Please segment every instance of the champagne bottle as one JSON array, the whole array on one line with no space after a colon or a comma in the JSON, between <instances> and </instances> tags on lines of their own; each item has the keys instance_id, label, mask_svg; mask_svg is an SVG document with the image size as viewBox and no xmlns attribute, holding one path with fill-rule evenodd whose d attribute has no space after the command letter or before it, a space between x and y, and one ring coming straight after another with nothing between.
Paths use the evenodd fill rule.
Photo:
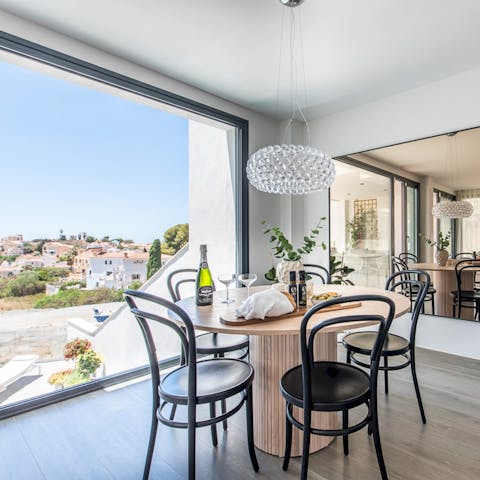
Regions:
<instances>
[{"instance_id":1,"label":"champagne bottle","mask_svg":"<svg viewBox=\"0 0 480 480\"><path fill-rule=\"evenodd\" d=\"M294 271L290 271L289 276L290 274L290 282L288 287L288 291L291 296L292 296L294 300L298 307L298 291L296 281L296 272Z\"/></svg>"},{"instance_id":2,"label":"champagne bottle","mask_svg":"<svg viewBox=\"0 0 480 480\"><path fill-rule=\"evenodd\" d=\"M298 307L301 308L305 308L307 305L307 288L305 278L306 280L306 275L305 271L301 270L300 272L299 270L299 283L297 288L298 290Z\"/></svg>"},{"instance_id":3,"label":"champagne bottle","mask_svg":"<svg viewBox=\"0 0 480 480\"><path fill-rule=\"evenodd\" d=\"M207 256L207 245L200 245L200 263L197 275L196 282L196 305L201 306L211 305L213 301L213 279L208 265Z\"/></svg>"}]
</instances>

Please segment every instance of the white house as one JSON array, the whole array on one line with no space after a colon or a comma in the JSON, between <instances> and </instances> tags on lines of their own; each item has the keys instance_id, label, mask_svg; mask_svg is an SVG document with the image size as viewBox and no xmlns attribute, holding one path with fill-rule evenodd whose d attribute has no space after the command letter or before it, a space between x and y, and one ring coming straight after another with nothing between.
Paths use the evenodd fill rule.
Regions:
<instances>
[{"instance_id":1,"label":"white house","mask_svg":"<svg viewBox=\"0 0 480 480\"><path fill-rule=\"evenodd\" d=\"M147 267L148 253L135 251L116 251L103 253L88 259L88 265L86 275L86 285L87 289L92 289L104 287L115 289L120 289L126 287L135 281L145 282L147 277Z\"/></svg>"}]
</instances>

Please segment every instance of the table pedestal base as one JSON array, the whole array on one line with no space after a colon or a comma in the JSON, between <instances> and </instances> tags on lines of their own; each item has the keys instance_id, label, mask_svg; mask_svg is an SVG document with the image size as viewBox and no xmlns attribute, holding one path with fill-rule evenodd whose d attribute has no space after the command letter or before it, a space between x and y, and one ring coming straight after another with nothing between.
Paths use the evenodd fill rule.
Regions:
<instances>
[{"instance_id":1,"label":"table pedestal base","mask_svg":"<svg viewBox=\"0 0 480 480\"><path fill-rule=\"evenodd\" d=\"M255 444L259 449L272 455L283 456L285 445L285 402L280 392L280 379L287 370L301 363L299 335L272 335L270 336L250 336L250 361L253 365L255 370L255 377L253 387L254 427ZM337 333L317 334L315 342L315 360L336 360L337 338ZM312 415L312 426L323 429L338 429L338 422L337 413L317 412ZM311 435L310 452L315 452L329 445L335 437L330 437ZM302 432L293 426L292 456L298 456L302 454ZM303 417L300 410L294 407L294 415L301 422Z\"/></svg>"}]
</instances>

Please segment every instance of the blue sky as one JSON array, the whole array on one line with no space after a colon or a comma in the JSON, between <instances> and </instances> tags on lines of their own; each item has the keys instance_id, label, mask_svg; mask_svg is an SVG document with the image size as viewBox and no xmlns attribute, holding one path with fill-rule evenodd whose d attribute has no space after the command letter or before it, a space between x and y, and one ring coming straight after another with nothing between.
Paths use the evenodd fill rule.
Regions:
<instances>
[{"instance_id":1,"label":"blue sky","mask_svg":"<svg viewBox=\"0 0 480 480\"><path fill-rule=\"evenodd\" d=\"M128 238L140 242L146 242L163 236L163 231L174 224L188 222L188 120L162 111L44 74L6 63L0 63L0 237L23 232L26 239L58 237L60 227L68 235L85 231L92 235Z\"/></svg>"}]
</instances>

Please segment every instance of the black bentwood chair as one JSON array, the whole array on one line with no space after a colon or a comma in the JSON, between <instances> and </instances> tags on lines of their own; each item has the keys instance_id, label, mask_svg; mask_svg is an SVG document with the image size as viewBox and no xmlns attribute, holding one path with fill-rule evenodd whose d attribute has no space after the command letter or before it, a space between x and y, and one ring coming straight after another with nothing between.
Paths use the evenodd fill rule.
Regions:
<instances>
[{"instance_id":1,"label":"black bentwood chair","mask_svg":"<svg viewBox=\"0 0 480 480\"><path fill-rule=\"evenodd\" d=\"M430 285L430 276L426 272L419 270L410 270L408 279L405 279L401 271L391 275L387 281L385 290L397 291L413 290L417 292L411 319L410 340L388 332L381 354L383 358L383 365L379 367L385 373L385 394L388 394L388 372L403 369L410 366L415 390L422 421L425 425L426 419L417 378L415 359L415 343L418 320ZM366 355L371 356L376 340L376 332L356 332L345 335L342 343L347 348L347 363L354 363L369 369L370 365L358 359L356 355ZM404 357L405 361L398 365L389 365L389 357Z\"/></svg>"},{"instance_id":2,"label":"black bentwood chair","mask_svg":"<svg viewBox=\"0 0 480 480\"><path fill-rule=\"evenodd\" d=\"M402 252L398 254L398 258L408 264L409 263L419 263L419 259L418 259L417 255L410 252Z\"/></svg>"},{"instance_id":3,"label":"black bentwood chair","mask_svg":"<svg viewBox=\"0 0 480 480\"><path fill-rule=\"evenodd\" d=\"M451 291L450 294L452 301L453 317L460 318L461 316L462 308L471 309L475 309L474 318L476 321L480 321L480 290L472 289L467 290L463 288L463 284L464 276L469 273L476 276L478 271L480 270L480 260L460 260L455 266L455 271L457 283L457 290Z\"/></svg>"},{"instance_id":4,"label":"black bentwood chair","mask_svg":"<svg viewBox=\"0 0 480 480\"><path fill-rule=\"evenodd\" d=\"M329 270L321 265L313 264L304 264L305 269L307 275L312 276L318 278L322 281L323 284L329 284L330 282L330 274Z\"/></svg>"},{"instance_id":5,"label":"black bentwood chair","mask_svg":"<svg viewBox=\"0 0 480 480\"><path fill-rule=\"evenodd\" d=\"M196 350L198 355L213 355L214 358L223 358L226 353L241 351L239 359L243 359L247 357L249 353L249 339L248 335L231 334L205 333L196 336ZM173 271L167 276L167 285L172 301L176 303L182 298L180 290L182 285L189 283L195 283L196 279L197 269L186 268ZM226 412L226 403L224 399L221 403L222 414ZM171 419L175 417L176 405L172 406ZM224 432L229 427L226 419L223 423Z\"/></svg>"},{"instance_id":6,"label":"black bentwood chair","mask_svg":"<svg viewBox=\"0 0 480 480\"><path fill-rule=\"evenodd\" d=\"M460 252L454 255L454 259L464 260L467 259L476 260L477 258L477 252L473 251L474 252Z\"/></svg>"},{"instance_id":7,"label":"black bentwood chair","mask_svg":"<svg viewBox=\"0 0 480 480\"><path fill-rule=\"evenodd\" d=\"M243 359L248 355L249 339L248 335L208 333L197 335L196 346L197 354L212 355L215 357L222 357L227 353L243 350L242 355L238 358ZM167 285L172 301L176 303L182 298L180 291L180 287L184 284L189 283L194 283L197 269L180 269L171 272L167 278Z\"/></svg>"},{"instance_id":8,"label":"black bentwood chair","mask_svg":"<svg viewBox=\"0 0 480 480\"><path fill-rule=\"evenodd\" d=\"M196 428L210 426L213 446L217 445L216 424L223 421L240 410L245 402L246 408L247 434L248 449L253 469L257 472L259 468L255 452L253 435L252 385L254 374L253 367L247 362L237 359L218 358L196 361L196 338L192 321L184 310L168 300L143 292L127 290L124 297L140 327L146 344L151 372L153 400L150 436L148 446L143 479L148 480L158 426L158 422L171 427L188 429L188 480L195 480ZM184 352L184 363L177 368L160 378L156 345L149 326L153 324L161 324L170 328L178 335ZM136 303L137 298L167 309L177 317L176 321L166 317L139 309ZM183 405L187 407L187 421L178 421L164 416L164 410L169 405ZM236 395L240 395L240 399L234 407L218 416L216 414L216 402L225 400ZM210 418L199 420L197 416L197 405L210 404Z\"/></svg>"},{"instance_id":9,"label":"black bentwood chair","mask_svg":"<svg viewBox=\"0 0 480 480\"><path fill-rule=\"evenodd\" d=\"M307 479L309 457L310 435L343 436L344 455L348 455L348 435L368 426L373 435L375 448L380 471L383 480L388 479L382 452L379 432L377 408L377 382L380 357L384 342L394 316L395 308L394 302L390 298L378 295L358 295L332 299L315 305L303 317L300 329L300 342L302 363L286 372L281 379L281 392L286 401L286 442L283 469L287 470L291 453L292 433L293 425L303 431L303 447L301 479ZM332 325L350 322L364 322L366 321L379 322L379 328L371 357L370 374L355 366L333 361L315 361L313 350L315 336L321 330ZM311 326L310 335L307 331L307 325L312 316L329 306L359 301L364 302L384 302L387 315L368 314L344 316L327 320ZM341 411L343 415L343 424L341 429L331 430L316 429L311 426L312 411L333 412ZM368 414L358 423L349 427L349 410L365 403ZM303 424L293 416L293 406L303 409L304 420Z\"/></svg>"},{"instance_id":10,"label":"black bentwood chair","mask_svg":"<svg viewBox=\"0 0 480 480\"><path fill-rule=\"evenodd\" d=\"M404 273L398 277L396 281L404 280L415 279L415 275L411 276L410 273L414 270L410 270L406 262L398 257L392 257L392 269L393 273ZM425 313L425 303L431 302L431 314L435 316L435 298L436 290L433 284L431 282L424 300L421 313ZM411 311L413 311L414 304L417 300L418 292L413 284L401 289L401 293L409 297L411 304Z\"/></svg>"}]
</instances>

